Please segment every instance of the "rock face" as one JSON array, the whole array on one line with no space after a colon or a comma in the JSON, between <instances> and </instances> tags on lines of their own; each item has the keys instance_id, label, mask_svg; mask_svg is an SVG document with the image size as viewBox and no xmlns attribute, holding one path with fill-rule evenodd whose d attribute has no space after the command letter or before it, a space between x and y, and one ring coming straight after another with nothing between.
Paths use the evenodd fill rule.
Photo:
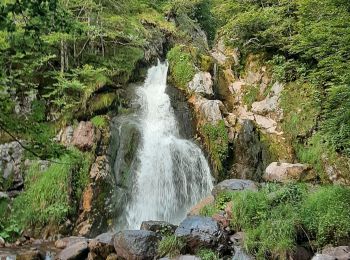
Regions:
<instances>
[{"instance_id":1,"label":"rock face","mask_svg":"<svg viewBox=\"0 0 350 260\"><path fill-rule=\"evenodd\" d=\"M304 180L309 180L313 178L312 172L312 168L310 166L302 164L297 163L299 164L283 163L273 162L266 168L265 173L262 178L267 181L273 181L285 183L288 182Z\"/></svg>"},{"instance_id":2,"label":"rock face","mask_svg":"<svg viewBox=\"0 0 350 260\"><path fill-rule=\"evenodd\" d=\"M221 182L214 187L212 191L212 195L215 197L220 193L222 192L229 191L229 192L246 190L257 191L258 188L254 182L250 180L234 179L229 179Z\"/></svg>"},{"instance_id":3,"label":"rock face","mask_svg":"<svg viewBox=\"0 0 350 260\"><path fill-rule=\"evenodd\" d=\"M87 257L88 253L88 242L86 241L82 241L71 245L62 250L57 257L57 259L62 260L75 260L84 259Z\"/></svg>"},{"instance_id":4,"label":"rock face","mask_svg":"<svg viewBox=\"0 0 350 260\"><path fill-rule=\"evenodd\" d=\"M177 227L178 226L176 226L164 221L143 221L140 228L142 230L146 230L155 232L161 234L173 234L175 231Z\"/></svg>"},{"instance_id":5,"label":"rock face","mask_svg":"<svg viewBox=\"0 0 350 260\"><path fill-rule=\"evenodd\" d=\"M23 149L18 142L10 142L12 143L7 143L0 145L0 190L4 191L8 190L12 190L19 189L23 184L23 180L21 166L22 159Z\"/></svg>"},{"instance_id":6,"label":"rock face","mask_svg":"<svg viewBox=\"0 0 350 260\"><path fill-rule=\"evenodd\" d=\"M211 218L207 217L191 216L186 218L183 222L182 221L177 229L176 228L175 234L177 237L181 237L185 239L187 243L190 253L194 253L202 247L215 249L219 248L225 237L223 233L220 229L219 225L216 221Z\"/></svg>"},{"instance_id":7,"label":"rock face","mask_svg":"<svg viewBox=\"0 0 350 260\"><path fill-rule=\"evenodd\" d=\"M211 74L207 72L200 72L196 74L195 75L193 79L189 84L189 89L195 93L200 94L204 96L210 97L213 96L214 92L213 91L213 82L211 76Z\"/></svg>"},{"instance_id":8,"label":"rock face","mask_svg":"<svg viewBox=\"0 0 350 260\"><path fill-rule=\"evenodd\" d=\"M276 110L280 109L278 107L280 96L282 92L283 88L283 84L279 83L280 82L275 82L268 96L263 100L259 102L254 102L252 105L252 112L253 112L260 115L266 115L267 113L274 112L279 112Z\"/></svg>"},{"instance_id":9,"label":"rock face","mask_svg":"<svg viewBox=\"0 0 350 260\"><path fill-rule=\"evenodd\" d=\"M143 260L154 259L157 253L157 245L161 238L157 233L151 231L141 230L125 230L127 231L122 231L116 234L114 238L114 247L116 251L118 257L130 260Z\"/></svg>"},{"instance_id":10,"label":"rock face","mask_svg":"<svg viewBox=\"0 0 350 260\"><path fill-rule=\"evenodd\" d=\"M92 123L88 121L89 122L86 122L82 121L74 131L73 135L72 144L78 148L79 149L83 151L91 150L96 142L96 138L97 138L95 129Z\"/></svg>"},{"instance_id":11,"label":"rock face","mask_svg":"<svg viewBox=\"0 0 350 260\"><path fill-rule=\"evenodd\" d=\"M224 106L222 102L218 100L209 100L205 98L198 96L193 96L189 101L193 106L199 120L208 123L216 123L221 120L223 119L221 112L221 110Z\"/></svg>"},{"instance_id":12,"label":"rock face","mask_svg":"<svg viewBox=\"0 0 350 260\"><path fill-rule=\"evenodd\" d=\"M317 254L311 259L314 260L346 260L350 259L350 247L348 246L340 246L338 247L331 247L323 249L321 254Z\"/></svg>"}]
</instances>

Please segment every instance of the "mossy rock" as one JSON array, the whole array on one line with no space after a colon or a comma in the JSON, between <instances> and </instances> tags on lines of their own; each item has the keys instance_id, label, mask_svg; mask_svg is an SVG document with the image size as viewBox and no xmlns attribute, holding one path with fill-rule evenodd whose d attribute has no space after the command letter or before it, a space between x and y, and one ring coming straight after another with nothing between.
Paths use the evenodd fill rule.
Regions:
<instances>
[{"instance_id":1,"label":"mossy rock","mask_svg":"<svg viewBox=\"0 0 350 260\"><path fill-rule=\"evenodd\" d=\"M117 94L113 92L108 92L110 93L106 93L98 94L91 98L89 102L88 103L88 113L92 115L95 114L106 112L111 109L112 109L113 105L118 100L118 96Z\"/></svg>"}]
</instances>

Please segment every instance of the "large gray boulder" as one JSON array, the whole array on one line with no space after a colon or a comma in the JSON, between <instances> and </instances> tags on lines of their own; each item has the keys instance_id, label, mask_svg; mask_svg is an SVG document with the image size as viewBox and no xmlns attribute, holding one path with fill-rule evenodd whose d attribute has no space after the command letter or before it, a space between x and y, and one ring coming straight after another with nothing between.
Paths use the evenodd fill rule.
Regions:
<instances>
[{"instance_id":1,"label":"large gray boulder","mask_svg":"<svg viewBox=\"0 0 350 260\"><path fill-rule=\"evenodd\" d=\"M257 191L257 186L254 182L250 180L234 179L228 179L219 183L213 188L212 193L212 194L215 198L219 193L224 192L230 192L241 191L246 190Z\"/></svg>"},{"instance_id":2,"label":"large gray boulder","mask_svg":"<svg viewBox=\"0 0 350 260\"><path fill-rule=\"evenodd\" d=\"M308 165L297 163L298 164L285 163L273 162L266 168L265 173L262 178L267 181L284 183L305 180L310 180L314 178L314 175L312 171L312 168Z\"/></svg>"},{"instance_id":3,"label":"large gray boulder","mask_svg":"<svg viewBox=\"0 0 350 260\"><path fill-rule=\"evenodd\" d=\"M346 260L350 259L350 247L348 246L340 246L338 247L328 247L322 250L321 254L317 254L311 259L314 260Z\"/></svg>"},{"instance_id":4,"label":"large gray boulder","mask_svg":"<svg viewBox=\"0 0 350 260\"><path fill-rule=\"evenodd\" d=\"M88 242L86 241L82 241L71 245L62 250L57 257L57 259L62 260L74 260L85 259L87 256L89 251L88 246Z\"/></svg>"},{"instance_id":5,"label":"large gray boulder","mask_svg":"<svg viewBox=\"0 0 350 260\"><path fill-rule=\"evenodd\" d=\"M213 82L211 76L212 75L208 72L198 72L194 77L192 81L190 82L189 83L188 88L195 93L205 96L207 96L209 97L214 95L213 88Z\"/></svg>"},{"instance_id":6,"label":"large gray boulder","mask_svg":"<svg viewBox=\"0 0 350 260\"><path fill-rule=\"evenodd\" d=\"M184 238L189 249L189 253L196 253L199 249L204 248L209 248L216 249L220 247L225 239L225 235L220 229L219 223L209 217L193 216L188 216L185 220L181 222L179 226L175 232L175 236L179 237Z\"/></svg>"},{"instance_id":7,"label":"large gray boulder","mask_svg":"<svg viewBox=\"0 0 350 260\"><path fill-rule=\"evenodd\" d=\"M116 253L118 257L130 260L143 260L154 259L157 254L157 249L158 243L162 238L156 233L151 231L143 230L126 230L120 232L115 235L114 240L114 246Z\"/></svg>"}]
</instances>

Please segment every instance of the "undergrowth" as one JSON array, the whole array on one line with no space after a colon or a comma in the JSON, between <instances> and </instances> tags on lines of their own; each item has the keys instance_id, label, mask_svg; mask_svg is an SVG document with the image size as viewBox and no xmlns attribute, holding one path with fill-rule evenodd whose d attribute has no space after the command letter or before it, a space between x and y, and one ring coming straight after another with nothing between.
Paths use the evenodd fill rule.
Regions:
<instances>
[{"instance_id":1,"label":"undergrowth","mask_svg":"<svg viewBox=\"0 0 350 260\"><path fill-rule=\"evenodd\" d=\"M181 251L185 246L186 244L183 238L176 237L175 235L170 235L165 237L159 242L158 247L158 255L161 257L167 256L171 257L175 257L179 255L180 255Z\"/></svg>"}]
</instances>

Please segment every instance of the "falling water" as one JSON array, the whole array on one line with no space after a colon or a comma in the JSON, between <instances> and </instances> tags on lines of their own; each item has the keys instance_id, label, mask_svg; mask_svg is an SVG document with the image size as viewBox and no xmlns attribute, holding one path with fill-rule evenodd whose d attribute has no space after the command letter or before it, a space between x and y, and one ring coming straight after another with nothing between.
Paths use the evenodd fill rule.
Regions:
<instances>
[{"instance_id":1,"label":"falling water","mask_svg":"<svg viewBox=\"0 0 350 260\"><path fill-rule=\"evenodd\" d=\"M168 63L161 63L149 69L147 78L143 86L137 89L137 93L141 98L141 116L140 120L141 138L141 144L137 152L139 165L136 170L135 182L132 193L131 199L126 207L125 216L127 229L138 229L143 220L164 220L173 223L179 223L185 216L189 209L204 197L210 193L212 186L212 179L208 164L200 148L189 140L185 140L180 137L177 123L174 112L171 106L169 96L165 93Z\"/></svg>"}]
</instances>

